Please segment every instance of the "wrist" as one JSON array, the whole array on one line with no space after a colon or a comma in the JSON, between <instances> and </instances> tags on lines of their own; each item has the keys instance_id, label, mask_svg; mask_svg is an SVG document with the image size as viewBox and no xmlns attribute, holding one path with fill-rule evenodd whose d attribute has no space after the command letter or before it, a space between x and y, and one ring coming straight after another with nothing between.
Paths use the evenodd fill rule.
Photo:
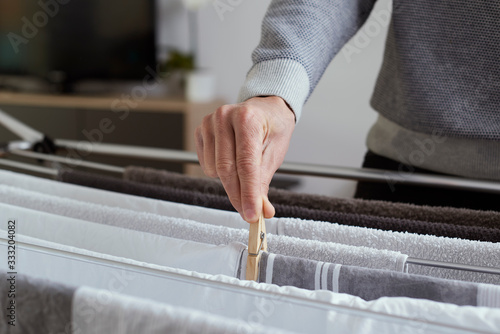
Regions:
<instances>
[{"instance_id":1,"label":"wrist","mask_svg":"<svg viewBox=\"0 0 500 334\"><path fill-rule=\"evenodd\" d=\"M280 104L284 106L293 114L294 118L294 123L296 123L297 119L294 111L290 105L289 106L288 102L279 96L275 95L263 95L261 96L256 96L252 98L248 99L250 100L257 99L265 99L265 100L277 105L281 105Z\"/></svg>"}]
</instances>

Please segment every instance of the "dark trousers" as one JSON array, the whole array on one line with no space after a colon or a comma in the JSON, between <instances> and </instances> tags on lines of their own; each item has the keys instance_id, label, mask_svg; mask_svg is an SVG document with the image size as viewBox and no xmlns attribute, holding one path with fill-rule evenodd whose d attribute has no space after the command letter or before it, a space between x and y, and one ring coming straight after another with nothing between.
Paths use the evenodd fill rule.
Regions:
<instances>
[{"instance_id":1,"label":"dark trousers","mask_svg":"<svg viewBox=\"0 0 500 334\"><path fill-rule=\"evenodd\" d=\"M391 181L389 177L387 182L381 183L360 181L357 186L355 198L378 200L394 202L410 203L419 205L440 206L500 211L500 194L491 194L483 192L470 191L447 189L435 187L408 185ZM446 175L402 164L401 163L378 155L368 150L365 156L363 167L393 171L398 171L439 175Z\"/></svg>"}]
</instances>

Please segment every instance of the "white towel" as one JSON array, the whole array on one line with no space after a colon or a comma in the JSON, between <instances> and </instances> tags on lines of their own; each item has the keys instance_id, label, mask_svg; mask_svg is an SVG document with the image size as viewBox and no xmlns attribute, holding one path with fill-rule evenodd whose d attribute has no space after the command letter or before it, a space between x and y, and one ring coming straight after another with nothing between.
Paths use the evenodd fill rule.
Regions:
<instances>
[{"instance_id":1,"label":"white towel","mask_svg":"<svg viewBox=\"0 0 500 334\"><path fill-rule=\"evenodd\" d=\"M92 315L103 311L103 307L113 299L113 291L179 307L184 307L243 321L300 333L328 333L332 332L369 334L382 333L455 333L467 332L500 333L500 310L482 307L458 306L424 300L405 298L383 298L368 302L352 296L323 290L313 291L238 280L227 276L214 276L158 266L64 246L41 241L40 246L55 248L71 256L61 256L19 244L19 270L25 274L75 286L85 285L98 289L98 303L86 313ZM6 232L0 233L0 248L6 249ZM37 242L31 238L20 236L19 243ZM86 254L84 261L80 254ZM6 262L0 262L0 269Z\"/></svg>"},{"instance_id":2,"label":"white towel","mask_svg":"<svg viewBox=\"0 0 500 334\"><path fill-rule=\"evenodd\" d=\"M52 242L97 252L131 259L164 266L170 266L184 269L212 274L223 274L236 278L242 253L246 248L245 244L237 243L216 246L185 240L176 239L154 234L142 232L80 220L6 204L0 202L0 211L5 220L0 226L0 230L7 231L7 219L16 219L16 236L24 235Z\"/></svg>"},{"instance_id":3,"label":"white towel","mask_svg":"<svg viewBox=\"0 0 500 334\"><path fill-rule=\"evenodd\" d=\"M208 224L238 228L244 228L248 229L248 223L244 221L238 213L178 203L171 202L97 189L50 180L4 170L0 170L0 184L11 185L20 188L57 196L65 198L71 198L77 200L127 209L142 212L147 212L172 217L188 219ZM277 218L265 220L268 232L273 233L276 229Z\"/></svg>"},{"instance_id":4,"label":"white towel","mask_svg":"<svg viewBox=\"0 0 500 334\"><path fill-rule=\"evenodd\" d=\"M188 220L168 217L79 201L57 197L9 186L0 185L0 201L11 204L73 218L111 225L182 239L217 245L238 242L248 244L248 230L229 228L204 224ZM322 242L268 234L268 252L326 262L337 263L379 269L384 269L404 272L407 255L397 252L381 250L365 247L357 247L327 242Z\"/></svg>"},{"instance_id":5,"label":"white towel","mask_svg":"<svg viewBox=\"0 0 500 334\"><path fill-rule=\"evenodd\" d=\"M73 298L72 317L73 332L81 334L94 334L98 333L115 334L135 334L139 333L156 334L170 333L181 334L197 334L201 333L212 334L239 334L243 333L278 334L293 333L269 327L265 327L259 324L252 324L246 321L219 316L189 308L179 307L163 303L154 302L150 300L114 293L109 293L105 290L82 287L76 290ZM104 306L99 299L103 294L107 294L108 298ZM89 313L88 310L100 309L101 312Z\"/></svg>"}]
</instances>

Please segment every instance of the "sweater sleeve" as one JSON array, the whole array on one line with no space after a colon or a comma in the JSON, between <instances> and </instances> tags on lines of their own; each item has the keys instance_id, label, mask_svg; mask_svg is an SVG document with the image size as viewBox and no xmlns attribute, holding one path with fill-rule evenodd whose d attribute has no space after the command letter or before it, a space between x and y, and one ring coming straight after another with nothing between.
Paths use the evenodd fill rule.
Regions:
<instances>
[{"instance_id":1,"label":"sweater sleeve","mask_svg":"<svg viewBox=\"0 0 500 334\"><path fill-rule=\"evenodd\" d=\"M284 99L293 110L298 121L304 104L314 89L330 62L343 46L356 32L366 20L370 13L376 0L273 0L263 20L261 42L252 54L253 66L248 73L239 95L239 101L244 101L252 97L259 96L277 95Z\"/></svg>"}]
</instances>

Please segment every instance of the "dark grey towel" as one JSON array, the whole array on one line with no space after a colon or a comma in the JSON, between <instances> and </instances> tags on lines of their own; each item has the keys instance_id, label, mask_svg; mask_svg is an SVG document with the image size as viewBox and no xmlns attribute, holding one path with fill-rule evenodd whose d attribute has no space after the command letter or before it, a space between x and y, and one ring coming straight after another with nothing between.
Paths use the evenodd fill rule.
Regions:
<instances>
[{"instance_id":1,"label":"dark grey towel","mask_svg":"<svg viewBox=\"0 0 500 334\"><path fill-rule=\"evenodd\" d=\"M343 224L344 225L358 226L386 230L451 237L474 240L496 242L500 241L500 229L493 229L481 227L427 222L405 219L392 218L351 213L344 213L335 211L311 209L304 207L281 204L275 204L276 217L290 217ZM163 200L212 208L229 211L235 211L226 195L220 195L170 187L123 180L111 177L77 171L61 171L58 177L60 181L91 187Z\"/></svg>"},{"instance_id":2,"label":"dark grey towel","mask_svg":"<svg viewBox=\"0 0 500 334\"><path fill-rule=\"evenodd\" d=\"M353 295L368 301L384 297L406 297L430 300L461 305L500 307L500 286L487 285L428 277L424 276L350 266L320 262L268 253L262 253L259 272L259 282L271 283L281 286L291 286L311 290L326 290ZM494 300L483 301L486 293L497 296Z\"/></svg>"},{"instance_id":3,"label":"dark grey towel","mask_svg":"<svg viewBox=\"0 0 500 334\"><path fill-rule=\"evenodd\" d=\"M398 218L418 221L444 223L448 224L494 228L500 228L500 212L492 211L484 211L446 207L434 207L372 200L352 199L344 199L319 195L303 194L281 189L269 188L269 199L274 204L282 204L312 209L351 213L374 216ZM211 194L226 195L222 185L218 180L208 178L192 177L176 173L148 168L128 166L123 177L128 180L151 184L163 185L183 189L187 189Z\"/></svg>"},{"instance_id":4,"label":"dark grey towel","mask_svg":"<svg viewBox=\"0 0 500 334\"><path fill-rule=\"evenodd\" d=\"M179 173L145 167L133 166L127 166L124 171L123 178L125 180L149 184L160 185L175 188L189 190L218 195L225 196L226 193L219 179L206 177L198 177L185 175Z\"/></svg>"},{"instance_id":5,"label":"dark grey towel","mask_svg":"<svg viewBox=\"0 0 500 334\"><path fill-rule=\"evenodd\" d=\"M0 274L0 307L2 311L0 318L0 333L39 334L37 333L52 334L72 333L71 321L72 319L72 299L76 289L45 280L32 278L25 275L17 274L15 280L15 296L8 297L11 290L11 281L7 280L12 276L2 270ZM15 326L8 325L10 320L7 315L10 311L11 300L15 300Z\"/></svg>"},{"instance_id":6,"label":"dark grey towel","mask_svg":"<svg viewBox=\"0 0 500 334\"><path fill-rule=\"evenodd\" d=\"M122 180L117 178L111 177L85 172L70 170L61 170L58 176L58 180L69 183L128 194L163 200L212 208L229 211L235 211L227 196L221 196L182 189L178 189L169 187Z\"/></svg>"}]
</instances>

